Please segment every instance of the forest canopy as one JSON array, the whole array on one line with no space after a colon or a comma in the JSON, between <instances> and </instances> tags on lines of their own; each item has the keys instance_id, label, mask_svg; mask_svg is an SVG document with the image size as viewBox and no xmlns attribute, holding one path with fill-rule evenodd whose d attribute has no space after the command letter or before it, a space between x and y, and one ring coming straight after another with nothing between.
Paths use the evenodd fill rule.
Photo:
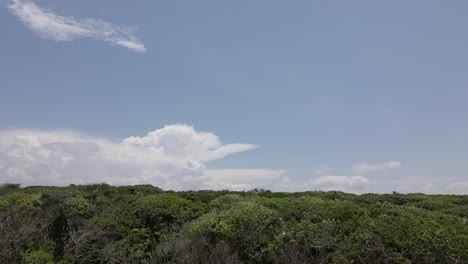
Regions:
<instances>
[{"instance_id":1,"label":"forest canopy","mask_svg":"<svg viewBox=\"0 0 468 264\"><path fill-rule=\"evenodd\" d=\"M0 187L0 263L468 263L468 195L427 195L419 193L407 194L367 194L357 195L340 192L309 192L285 193L256 189L246 192L218 191L166 191L150 185L124 186L111 186L107 184L73 185L65 187L39 186L21 187L17 184L5 184Z\"/></svg>"}]
</instances>

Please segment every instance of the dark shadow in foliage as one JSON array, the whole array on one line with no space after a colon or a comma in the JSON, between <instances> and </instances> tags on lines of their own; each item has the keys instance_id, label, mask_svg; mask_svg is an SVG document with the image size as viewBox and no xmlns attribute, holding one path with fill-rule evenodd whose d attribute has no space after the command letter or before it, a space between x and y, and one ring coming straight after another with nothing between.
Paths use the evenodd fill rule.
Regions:
<instances>
[{"instance_id":1,"label":"dark shadow in foliage","mask_svg":"<svg viewBox=\"0 0 468 264\"><path fill-rule=\"evenodd\" d=\"M5 183L5 184L0 185L0 196L5 195L16 192L17 191L20 189L20 184L9 183Z\"/></svg>"}]
</instances>

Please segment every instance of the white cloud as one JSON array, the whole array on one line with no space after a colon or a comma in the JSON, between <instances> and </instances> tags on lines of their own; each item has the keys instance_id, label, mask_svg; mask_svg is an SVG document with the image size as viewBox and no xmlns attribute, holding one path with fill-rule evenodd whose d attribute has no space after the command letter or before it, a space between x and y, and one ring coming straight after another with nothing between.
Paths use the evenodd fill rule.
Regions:
<instances>
[{"instance_id":1,"label":"white cloud","mask_svg":"<svg viewBox=\"0 0 468 264\"><path fill-rule=\"evenodd\" d=\"M352 171L357 174L365 174L373 172L378 172L385 171L391 169L397 169L401 167L401 166L400 162L396 161L389 161L387 162L377 163L371 164L364 162L359 163L355 165L352 167Z\"/></svg>"},{"instance_id":2,"label":"white cloud","mask_svg":"<svg viewBox=\"0 0 468 264\"><path fill-rule=\"evenodd\" d=\"M403 183L401 184L395 188L396 191L400 193L420 193L418 192L429 194L434 194L440 191L440 187L439 187L432 183L423 183L413 184Z\"/></svg>"},{"instance_id":3,"label":"white cloud","mask_svg":"<svg viewBox=\"0 0 468 264\"><path fill-rule=\"evenodd\" d=\"M117 185L136 184L151 184L167 189L181 190L186 189L245 189L266 183L279 177L282 171L270 170L206 170L206 162L223 158L228 155L256 148L253 144L223 144L215 134L195 131L192 127L184 125L170 125L149 133L143 137L129 137L120 142L113 142L106 139L93 137L72 131L53 131L19 130L0 131L0 182L13 182L25 185L67 185L71 183L80 184L103 182Z\"/></svg>"},{"instance_id":4,"label":"white cloud","mask_svg":"<svg viewBox=\"0 0 468 264\"><path fill-rule=\"evenodd\" d=\"M242 190L248 190L265 187L281 178L281 176L286 172L282 170L260 169L210 169L205 172L203 184L203 189L212 189L217 190L221 189Z\"/></svg>"},{"instance_id":5,"label":"white cloud","mask_svg":"<svg viewBox=\"0 0 468 264\"><path fill-rule=\"evenodd\" d=\"M445 187L445 193L456 194L460 194L467 195L468 193L468 181L456 181L458 182L454 182L448 183Z\"/></svg>"},{"instance_id":6,"label":"white cloud","mask_svg":"<svg viewBox=\"0 0 468 264\"><path fill-rule=\"evenodd\" d=\"M167 126L163 129L157 130L149 133L144 137L130 137L122 141L122 146L131 147L142 150L147 149L157 151L155 150L161 149L167 157L175 157L192 160L207 161L219 159L233 153L244 151L256 148L257 146L250 144L233 144L223 145L217 136L211 133L195 131L191 126L173 125L171 126Z\"/></svg>"},{"instance_id":7,"label":"white cloud","mask_svg":"<svg viewBox=\"0 0 468 264\"><path fill-rule=\"evenodd\" d=\"M353 193L376 192L413 192L436 193L467 194L468 182L466 178L439 178L415 177L395 178L379 177L372 180L358 174L350 176L320 175L303 182L288 177L285 170L225 168L212 169L206 168L210 161L218 160L232 154L258 148L251 144L223 144L215 134L197 131L192 127L184 125L169 125L140 137L129 137L117 142L72 131L45 131L21 129L0 131L0 183L20 183L24 186L33 185L54 185L83 184L105 182L116 185L151 184L167 190L212 189L249 190L255 188L271 189L277 191L335 190ZM389 167L399 167L396 164Z\"/></svg>"},{"instance_id":8,"label":"white cloud","mask_svg":"<svg viewBox=\"0 0 468 264\"><path fill-rule=\"evenodd\" d=\"M368 179L361 176L334 176L328 175L326 176L321 176L317 179L311 182L313 185L318 187L321 190L332 190L352 192L362 192L367 187L369 182Z\"/></svg>"},{"instance_id":9,"label":"white cloud","mask_svg":"<svg viewBox=\"0 0 468 264\"><path fill-rule=\"evenodd\" d=\"M282 178L281 182L275 185L274 189L278 191L308 191L312 190L333 191L340 191L352 193L364 193L367 189L369 185L369 181L367 178L360 176L339 176L325 175L304 183L294 183L287 177Z\"/></svg>"},{"instance_id":10,"label":"white cloud","mask_svg":"<svg viewBox=\"0 0 468 264\"><path fill-rule=\"evenodd\" d=\"M458 180L439 180L433 181L426 179L414 178L410 178L406 180L399 182L395 188L397 192L404 193L415 193L438 194L453 194L468 195L468 181Z\"/></svg>"},{"instance_id":11,"label":"white cloud","mask_svg":"<svg viewBox=\"0 0 468 264\"><path fill-rule=\"evenodd\" d=\"M93 19L89 18L81 20L77 20L72 17L67 17L58 15L49 10L40 7L31 1L25 0L11 0L9 6L9 10L23 22L27 27L40 35L41 37L58 41L71 41L77 38L92 38L108 42L114 45L122 46L137 52L144 53L146 50L144 46L133 34L131 28L117 26L101 20Z\"/></svg>"},{"instance_id":12,"label":"white cloud","mask_svg":"<svg viewBox=\"0 0 468 264\"><path fill-rule=\"evenodd\" d=\"M318 176L322 176L327 174L332 170L329 167L322 165L317 168L316 169L313 173L314 175Z\"/></svg>"}]
</instances>

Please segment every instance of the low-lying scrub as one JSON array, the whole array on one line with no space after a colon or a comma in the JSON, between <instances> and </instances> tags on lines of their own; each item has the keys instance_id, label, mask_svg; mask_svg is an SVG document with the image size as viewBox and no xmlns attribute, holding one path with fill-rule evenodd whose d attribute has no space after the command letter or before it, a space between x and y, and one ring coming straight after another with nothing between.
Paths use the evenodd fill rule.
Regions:
<instances>
[{"instance_id":1,"label":"low-lying scrub","mask_svg":"<svg viewBox=\"0 0 468 264\"><path fill-rule=\"evenodd\" d=\"M374 194L356 195L338 192L277 193L258 189L248 192L210 191L193 191L179 192L167 191L148 185L112 187L106 184L60 187L35 186L23 188L15 184L0 185L0 263L290 263L468 263L468 196L409 194Z\"/></svg>"}]
</instances>

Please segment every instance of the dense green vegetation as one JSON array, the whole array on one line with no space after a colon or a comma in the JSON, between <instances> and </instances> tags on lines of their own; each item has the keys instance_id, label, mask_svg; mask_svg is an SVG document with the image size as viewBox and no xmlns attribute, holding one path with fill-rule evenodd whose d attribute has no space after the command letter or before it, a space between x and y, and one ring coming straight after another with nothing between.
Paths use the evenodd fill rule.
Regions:
<instances>
[{"instance_id":1,"label":"dense green vegetation","mask_svg":"<svg viewBox=\"0 0 468 264\"><path fill-rule=\"evenodd\" d=\"M6 184L0 187L0 263L468 263L468 196L409 194L374 194L356 195L338 192L275 193L258 189L248 192L208 191L171 192L148 185L114 187L104 184L61 187L36 186L23 188L13 184Z\"/></svg>"}]
</instances>

